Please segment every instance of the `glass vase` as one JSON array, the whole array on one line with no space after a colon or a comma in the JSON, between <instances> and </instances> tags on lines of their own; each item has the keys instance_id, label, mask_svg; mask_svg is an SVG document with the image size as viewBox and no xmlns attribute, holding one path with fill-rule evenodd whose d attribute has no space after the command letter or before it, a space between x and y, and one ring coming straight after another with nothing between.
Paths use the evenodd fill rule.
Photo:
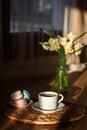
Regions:
<instances>
[{"instance_id":1,"label":"glass vase","mask_svg":"<svg viewBox=\"0 0 87 130\"><path fill-rule=\"evenodd\" d=\"M61 48L58 54L58 59L59 63L58 61L58 67L56 75L55 86L58 90L62 90L63 91L67 89L68 87L68 78L66 66L66 56L64 51L63 48Z\"/></svg>"}]
</instances>

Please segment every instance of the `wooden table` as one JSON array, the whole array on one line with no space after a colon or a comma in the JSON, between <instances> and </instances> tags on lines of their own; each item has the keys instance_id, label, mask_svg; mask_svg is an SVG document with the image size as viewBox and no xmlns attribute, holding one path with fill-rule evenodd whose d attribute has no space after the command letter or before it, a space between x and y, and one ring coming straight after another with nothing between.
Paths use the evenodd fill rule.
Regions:
<instances>
[{"instance_id":1,"label":"wooden table","mask_svg":"<svg viewBox=\"0 0 87 130\"><path fill-rule=\"evenodd\" d=\"M45 79L42 81L44 83L44 81L45 80L45 85L40 83L39 85L37 81L37 84L33 84L33 87L30 88L27 87L29 87L28 85L32 85L33 82L33 78L31 83L28 80L28 84L25 83L27 82L20 81L22 82L21 84L16 81L6 82L2 84L1 83L2 91L0 95L0 102L1 106L0 113L0 130L32 130L63 130L67 129L68 130L86 130L87 128L87 117L86 115L82 118L79 120L73 122L69 122L60 124L61 123L50 125L34 125L25 123L12 120L3 115L3 107L4 103L8 101L9 99L9 94L14 90L18 88L21 89L26 85L26 89L30 90L30 92L32 92L34 88L32 88L34 87L38 87L37 88L36 94L37 93L42 90L43 91L44 89L49 90L53 88L50 86L46 87L43 88L44 85L46 86L48 83L48 81L46 85L46 80ZM68 92L64 92L63 94L65 95L65 101L73 103L77 103L82 106L85 106L85 110L86 110L87 104L87 70L83 71L85 72L80 73L76 73L76 72L69 75L69 82L70 80ZM32 95L31 95L33 100L37 100L35 98L36 96L34 92L33 91ZM53 79L53 77L51 77L50 76L49 81L52 81ZM15 86L16 84L16 88ZM40 86L42 85L42 87Z\"/></svg>"}]
</instances>

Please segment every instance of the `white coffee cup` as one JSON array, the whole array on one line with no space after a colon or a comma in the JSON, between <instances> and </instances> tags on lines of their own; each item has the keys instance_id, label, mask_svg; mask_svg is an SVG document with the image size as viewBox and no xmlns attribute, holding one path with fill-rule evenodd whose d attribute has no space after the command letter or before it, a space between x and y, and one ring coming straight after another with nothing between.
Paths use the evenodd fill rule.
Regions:
<instances>
[{"instance_id":1,"label":"white coffee cup","mask_svg":"<svg viewBox=\"0 0 87 130\"><path fill-rule=\"evenodd\" d=\"M51 91L43 91L45 92L40 92L38 95L39 101L39 105L40 109L47 110L55 110L57 108L58 104L62 102L64 98L62 94L59 94L55 92Z\"/></svg>"}]
</instances>

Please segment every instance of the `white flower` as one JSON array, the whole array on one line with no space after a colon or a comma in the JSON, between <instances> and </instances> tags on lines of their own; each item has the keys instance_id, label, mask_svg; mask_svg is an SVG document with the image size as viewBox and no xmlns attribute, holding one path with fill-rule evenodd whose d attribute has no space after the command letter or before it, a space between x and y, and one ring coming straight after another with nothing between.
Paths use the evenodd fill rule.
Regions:
<instances>
[{"instance_id":1,"label":"white flower","mask_svg":"<svg viewBox=\"0 0 87 130\"><path fill-rule=\"evenodd\" d=\"M66 46L65 47L65 54L67 55L71 53L73 53L73 47L71 46L73 46L72 42L67 42Z\"/></svg>"},{"instance_id":2,"label":"white flower","mask_svg":"<svg viewBox=\"0 0 87 130\"><path fill-rule=\"evenodd\" d=\"M75 33L74 35L71 31L67 36L67 39L71 41L72 41L76 38Z\"/></svg>"},{"instance_id":3,"label":"white flower","mask_svg":"<svg viewBox=\"0 0 87 130\"><path fill-rule=\"evenodd\" d=\"M67 39L64 37L60 39L60 41L61 45L65 47L67 42Z\"/></svg>"},{"instance_id":4,"label":"white flower","mask_svg":"<svg viewBox=\"0 0 87 130\"><path fill-rule=\"evenodd\" d=\"M44 42L44 44L42 45L45 50L49 50L49 47L48 42Z\"/></svg>"},{"instance_id":5,"label":"white flower","mask_svg":"<svg viewBox=\"0 0 87 130\"><path fill-rule=\"evenodd\" d=\"M58 35L58 36L55 37L57 38L53 37L55 38L51 37L53 38L50 37L48 41L49 42L44 42L42 45L45 50L53 51L57 51L58 52L60 48L61 50L61 45L62 45L65 52L64 52L66 56L70 54L71 54L75 53L73 54L78 55L80 54L82 49L84 45L80 43L77 43L76 40L85 34L87 33L84 33L79 36L80 37L75 37L77 36L73 33L71 32L66 36L68 37L62 37Z\"/></svg>"},{"instance_id":6,"label":"white flower","mask_svg":"<svg viewBox=\"0 0 87 130\"><path fill-rule=\"evenodd\" d=\"M48 41L49 43L50 44L55 44L55 39L51 38L50 37Z\"/></svg>"},{"instance_id":7,"label":"white flower","mask_svg":"<svg viewBox=\"0 0 87 130\"><path fill-rule=\"evenodd\" d=\"M83 48L83 44L79 43L77 43L77 45L76 43L74 47L75 51L75 55L77 55L81 54L82 48Z\"/></svg>"},{"instance_id":8,"label":"white flower","mask_svg":"<svg viewBox=\"0 0 87 130\"><path fill-rule=\"evenodd\" d=\"M49 50L52 51L58 51L58 50L60 47L59 39L58 38L52 39L54 38L49 38L48 42L49 44Z\"/></svg>"}]
</instances>

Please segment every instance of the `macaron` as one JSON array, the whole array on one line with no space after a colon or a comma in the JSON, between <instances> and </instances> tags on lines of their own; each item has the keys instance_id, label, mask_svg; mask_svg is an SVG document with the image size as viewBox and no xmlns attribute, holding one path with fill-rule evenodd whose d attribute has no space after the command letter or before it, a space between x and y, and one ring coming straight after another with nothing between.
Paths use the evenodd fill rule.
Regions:
<instances>
[{"instance_id":1,"label":"macaron","mask_svg":"<svg viewBox=\"0 0 87 130\"><path fill-rule=\"evenodd\" d=\"M28 104L28 101L26 99L22 98L21 99L15 100L14 103L15 105L20 106L24 106Z\"/></svg>"},{"instance_id":2,"label":"macaron","mask_svg":"<svg viewBox=\"0 0 87 130\"><path fill-rule=\"evenodd\" d=\"M23 90L23 98L28 99L26 100L30 101L30 94L27 90Z\"/></svg>"},{"instance_id":3,"label":"macaron","mask_svg":"<svg viewBox=\"0 0 87 130\"><path fill-rule=\"evenodd\" d=\"M11 94L12 101L13 100L17 100L22 98L23 97L23 93L19 90L16 91Z\"/></svg>"}]
</instances>

